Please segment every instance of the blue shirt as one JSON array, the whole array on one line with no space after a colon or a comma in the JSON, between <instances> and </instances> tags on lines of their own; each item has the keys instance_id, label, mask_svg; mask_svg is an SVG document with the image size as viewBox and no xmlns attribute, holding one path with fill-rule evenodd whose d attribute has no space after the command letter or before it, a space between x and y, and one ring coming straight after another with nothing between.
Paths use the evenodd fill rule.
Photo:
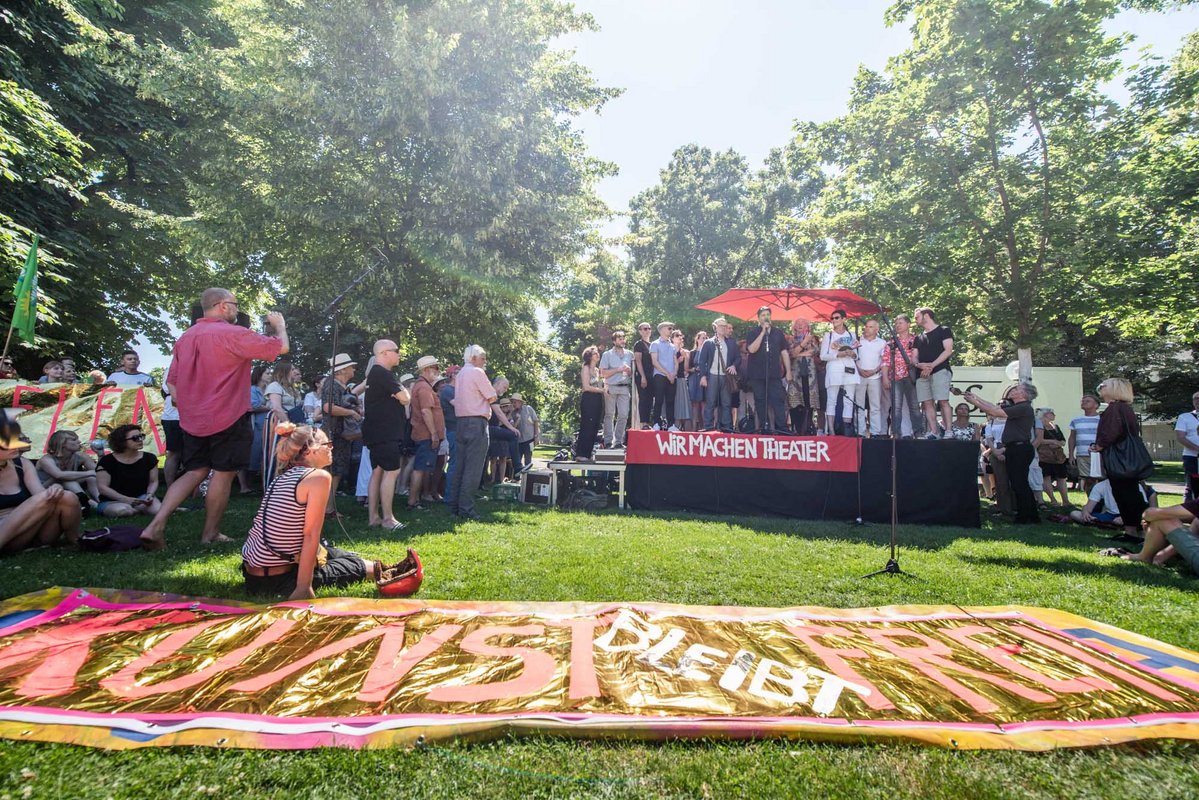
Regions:
<instances>
[{"instance_id":1,"label":"blue shirt","mask_svg":"<svg viewBox=\"0 0 1199 800\"><path fill-rule=\"evenodd\" d=\"M1070 423L1070 429L1075 432L1075 457L1089 457L1090 445L1095 444L1100 417L1097 413L1093 416L1082 416L1074 418Z\"/></svg>"},{"instance_id":2,"label":"blue shirt","mask_svg":"<svg viewBox=\"0 0 1199 800\"><path fill-rule=\"evenodd\" d=\"M453 399L455 395L455 387L451 384L446 383L439 391L438 396L443 412L446 432L456 430L456 416L453 404Z\"/></svg>"},{"instance_id":3,"label":"blue shirt","mask_svg":"<svg viewBox=\"0 0 1199 800\"><path fill-rule=\"evenodd\" d=\"M655 366L654 371L655 375L669 376L677 373L676 357L678 351L669 339L659 339L650 344L650 353L655 356L659 365L669 371L665 372Z\"/></svg>"}]
</instances>

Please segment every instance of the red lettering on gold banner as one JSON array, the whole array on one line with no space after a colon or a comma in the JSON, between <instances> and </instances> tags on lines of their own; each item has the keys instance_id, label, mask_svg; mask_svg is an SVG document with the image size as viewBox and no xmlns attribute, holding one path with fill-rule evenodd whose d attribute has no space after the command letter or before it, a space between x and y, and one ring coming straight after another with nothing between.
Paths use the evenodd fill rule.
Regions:
<instances>
[{"instance_id":1,"label":"red lettering on gold banner","mask_svg":"<svg viewBox=\"0 0 1199 800\"><path fill-rule=\"evenodd\" d=\"M946 670L967 675L992 684L1008 692L1031 701L1042 703L1053 703L1054 697L1044 692L1028 688L994 675L976 670L957 663L948 658L954 653L949 646L919 632L899 629L864 629L864 633L874 641L911 665L916 669L951 692L955 697L970 704L975 711L985 713L997 711L1000 706L988 698L975 692L941 671ZM923 644L916 646L906 645L896 639L917 639Z\"/></svg>"},{"instance_id":2,"label":"red lettering on gold banner","mask_svg":"<svg viewBox=\"0 0 1199 800\"><path fill-rule=\"evenodd\" d=\"M45 441L43 443L43 452L48 444L50 437L55 433L62 410L65 405L69 387L64 385L59 388L59 396L53 416L51 420Z\"/></svg>"},{"instance_id":3,"label":"red lettering on gold banner","mask_svg":"<svg viewBox=\"0 0 1199 800\"><path fill-rule=\"evenodd\" d=\"M1001 646L988 646L972 638L979 635L994 634L994 630L978 625L970 625L954 629L946 629L945 634L1004 668L1029 680L1038 683L1055 692L1064 694L1087 692L1097 690L1113 691L1119 689L1116 685L1101 678L1086 676L1068 679L1060 679L1045 675L1019 662Z\"/></svg>"},{"instance_id":4,"label":"red lettering on gold banner","mask_svg":"<svg viewBox=\"0 0 1199 800\"><path fill-rule=\"evenodd\" d=\"M17 408L25 410L32 410L34 406L20 403L20 397L22 393L27 391L33 393L42 393L46 390L39 386L16 385L13 390L12 408Z\"/></svg>"},{"instance_id":5,"label":"red lettering on gold banner","mask_svg":"<svg viewBox=\"0 0 1199 800\"><path fill-rule=\"evenodd\" d=\"M340 655L364 643L379 637L396 638L402 645L405 626L403 622L384 624L372 629L358 633L319 649L300 659L276 670L241 681L230 688L234 691L245 692L260 692L292 674L313 664L336 655Z\"/></svg>"},{"instance_id":6,"label":"red lettering on gold banner","mask_svg":"<svg viewBox=\"0 0 1199 800\"><path fill-rule=\"evenodd\" d=\"M606 626L610 623L606 619L586 618L575 618L561 622L555 622L550 625L570 627L571 634L570 672L569 695L570 699L575 700L601 696L594 664L594 633L597 628Z\"/></svg>"},{"instance_id":7,"label":"red lettering on gold banner","mask_svg":"<svg viewBox=\"0 0 1199 800\"><path fill-rule=\"evenodd\" d=\"M119 396L123 390L118 387L107 386L102 388L96 396L96 403L93 420L92 428L87 441L95 440L99 428L102 414L107 410L111 410L114 406L106 404L106 395L114 393Z\"/></svg>"},{"instance_id":8,"label":"red lettering on gold banner","mask_svg":"<svg viewBox=\"0 0 1199 800\"><path fill-rule=\"evenodd\" d=\"M437 650L443 644L460 632L464 626L456 624L445 624L424 635L412 648L404 649L404 636L386 636L357 696L358 701L381 704L414 666Z\"/></svg>"},{"instance_id":9,"label":"red lettering on gold banner","mask_svg":"<svg viewBox=\"0 0 1199 800\"><path fill-rule=\"evenodd\" d=\"M869 707L875 710L892 710L896 707L865 678L851 667L845 659L869 660L871 656L864 650L852 647L830 647L820 642L820 637L837 636L848 639L854 636L852 632L840 626L823 626L791 625L786 629L801 640L827 667L831 672L844 681L859 684L873 690L863 698Z\"/></svg>"},{"instance_id":10,"label":"red lettering on gold banner","mask_svg":"<svg viewBox=\"0 0 1199 800\"><path fill-rule=\"evenodd\" d=\"M160 433L160 427L154 419L151 406L146 397L144 388L138 387L136 391L135 403L131 415L131 424L140 425L139 419L144 415L154 438L159 452L164 453L166 449Z\"/></svg>"},{"instance_id":11,"label":"red lettering on gold banner","mask_svg":"<svg viewBox=\"0 0 1199 800\"><path fill-rule=\"evenodd\" d=\"M203 669L172 679L153 684L137 684L138 675L150 667L169 659L207 630L215 626L226 624L228 620L217 619L202 622L171 634L126 665L116 673L101 680L100 685L118 697L126 699L138 699L154 695L188 689L204 683L217 674L227 671L243 663L253 652L280 639L296 625L296 620L282 619L273 623L250 643L227 653L216 659Z\"/></svg>"},{"instance_id":12,"label":"red lettering on gold banner","mask_svg":"<svg viewBox=\"0 0 1199 800\"><path fill-rule=\"evenodd\" d=\"M522 626L488 626L473 631L464 638L460 646L463 651L478 655L519 658L523 665L522 675L510 680L491 683L436 687L426 695L427 699L437 702L482 702L535 694L551 681L555 673L556 663L550 654L528 647L503 647L488 645L487 640L503 635L522 636L539 636L544 634L544 625L526 625Z\"/></svg>"},{"instance_id":13,"label":"red lettering on gold banner","mask_svg":"<svg viewBox=\"0 0 1199 800\"><path fill-rule=\"evenodd\" d=\"M0 680L29 670L31 664L37 664L16 688L16 694L25 697L52 697L70 693L76 689L76 676L89 657L92 643L99 637L122 632L140 632L158 625L185 623L195 619L195 613L177 611L157 616L143 617L126 621L131 612L122 611L106 613L42 630L0 649Z\"/></svg>"}]
</instances>

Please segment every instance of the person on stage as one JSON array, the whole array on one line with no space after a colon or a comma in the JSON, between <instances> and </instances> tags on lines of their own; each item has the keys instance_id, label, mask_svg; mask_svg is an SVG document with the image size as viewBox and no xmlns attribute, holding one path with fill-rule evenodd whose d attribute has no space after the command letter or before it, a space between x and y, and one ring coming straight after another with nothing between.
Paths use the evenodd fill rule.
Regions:
<instances>
[{"instance_id":1,"label":"person on stage","mask_svg":"<svg viewBox=\"0 0 1199 800\"><path fill-rule=\"evenodd\" d=\"M705 400L703 412L703 427L708 430L718 426L721 431L729 432L733 431L732 405L734 390L730 384L735 385L736 375L741 362L741 356L738 344L732 336L732 326L723 316L713 322L714 336L702 345L698 361L701 387L705 390Z\"/></svg>"},{"instance_id":2,"label":"person on stage","mask_svg":"<svg viewBox=\"0 0 1199 800\"><path fill-rule=\"evenodd\" d=\"M594 449L601 423L601 417L608 388L600 374L599 362L600 356L599 349L593 345L582 351L581 386L581 405L580 428L576 444L576 462L591 463Z\"/></svg>"},{"instance_id":3,"label":"person on stage","mask_svg":"<svg viewBox=\"0 0 1199 800\"><path fill-rule=\"evenodd\" d=\"M671 337L674 327L673 323L663 322L658 324L659 339L650 344L650 354L653 370L651 386L653 394L653 403L650 415L653 429L677 431L675 424L675 397L677 378L677 351Z\"/></svg>"},{"instance_id":4,"label":"person on stage","mask_svg":"<svg viewBox=\"0 0 1199 800\"><path fill-rule=\"evenodd\" d=\"M887 342L879 335L879 323L872 319L865 322L863 335L856 345L857 365L860 382L855 388L857 431L864 436L868 430L871 437L880 437L883 431L883 420L881 412L882 400L882 383L881 378L883 357Z\"/></svg>"},{"instance_id":5,"label":"person on stage","mask_svg":"<svg viewBox=\"0 0 1199 800\"><path fill-rule=\"evenodd\" d=\"M791 381L791 365L785 335L781 329L772 326L770 306L762 306L757 313L758 325L747 332L746 337L748 357L746 374L753 393L759 431L764 434L787 426L785 385Z\"/></svg>"},{"instance_id":6,"label":"person on stage","mask_svg":"<svg viewBox=\"0 0 1199 800\"><path fill-rule=\"evenodd\" d=\"M1020 383L1007 391L1008 401L999 405L993 404L970 392L963 393L963 398L983 411L1005 421L1001 440L1011 493L1015 500L1017 524L1036 524L1040 522L1035 498L1029 482L1029 469L1036 453L1032 443L1035 420L1035 413L1032 402L1039 394L1032 383Z\"/></svg>"},{"instance_id":7,"label":"person on stage","mask_svg":"<svg viewBox=\"0 0 1199 800\"><path fill-rule=\"evenodd\" d=\"M950 438L951 414L949 399L952 377L950 361L953 351L953 333L949 327L937 323L934 313L931 308L918 308L914 315L916 324L922 328L915 341L917 358L913 365L919 370L916 386L917 399L922 406L926 419L929 439ZM938 435L936 406L940 409L942 422L941 435Z\"/></svg>"},{"instance_id":8,"label":"person on stage","mask_svg":"<svg viewBox=\"0 0 1199 800\"><path fill-rule=\"evenodd\" d=\"M616 330L611 335L612 347L602 355L599 367L600 374L605 380L608 390L605 396L605 405L603 413L603 429L604 447L609 448L615 447L623 448L630 409L630 385L632 381L634 355L625 349L626 333L622 330Z\"/></svg>"},{"instance_id":9,"label":"person on stage","mask_svg":"<svg viewBox=\"0 0 1199 800\"><path fill-rule=\"evenodd\" d=\"M232 541L220 533L219 526L227 505L231 486L238 472L248 466L253 436L248 385L253 360L274 361L290 349L284 318L276 311L266 317L276 336L265 336L235 324L239 304L232 292L221 288L209 288L199 298L204 313L175 343L168 381L179 415L183 433L182 468L186 471L173 482L162 501L161 508L140 535L146 549L164 548L166 520L207 476L206 515L201 541L207 545Z\"/></svg>"},{"instance_id":10,"label":"person on stage","mask_svg":"<svg viewBox=\"0 0 1199 800\"><path fill-rule=\"evenodd\" d=\"M898 314L894 321L895 336L888 344L884 360L883 389L885 395L889 395L894 387L894 402L890 408L892 435L897 438L913 438L922 434L925 423L916 395L915 381L909 377L910 373L909 365L917 360L915 349L915 336L910 333L911 322L906 314Z\"/></svg>"},{"instance_id":11,"label":"person on stage","mask_svg":"<svg viewBox=\"0 0 1199 800\"><path fill-rule=\"evenodd\" d=\"M637 401L638 421L642 430L650 430L653 395L652 378L654 373L650 351L652 328L648 322L643 322L638 325L639 338L633 348L633 365L634 369L633 384Z\"/></svg>"},{"instance_id":12,"label":"person on stage","mask_svg":"<svg viewBox=\"0 0 1199 800\"><path fill-rule=\"evenodd\" d=\"M811 435L814 382L815 375L814 360L818 352L819 344L812 332L810 322L805 319L797 318L791 324L792 336L788 344L788 353L792 364L791 379L787 385L787 401L792 433L801 436Z\"/></svg>"},{"instance_id":13,"label":"person on stage","mask_svg":"<svg viewBox=\"0 0 1199 800\"><path fill-rule=\"evenodd\" d=\"M671 341L675 348L676 371L674 417L675 425L679 430L684 431L691 429L690 423L692 416L688 380L688 373L690 365L690 352L685 346L685 336L682 330L676 329L671 336Z\"/></svg>"},{"instance_id":14,"label":"person on stage","mask_svg":"<svg viewBox=\"0 0 1199 800\"><path fill-rule=\"evenodd\" d=\"M833 328L825 334L821 341L820 359L826 364L827 405L825 412L826 421L825 434L832 435L837 432L838 413L836 407L840 399L841 407L839 416L842 426L854 417L852 400L860 380L855 359L856 335L846 326L847 314L844 309L837 309L830 316ZM846 396L841 397L843 389Z\"/></svg>"}]
</instances>

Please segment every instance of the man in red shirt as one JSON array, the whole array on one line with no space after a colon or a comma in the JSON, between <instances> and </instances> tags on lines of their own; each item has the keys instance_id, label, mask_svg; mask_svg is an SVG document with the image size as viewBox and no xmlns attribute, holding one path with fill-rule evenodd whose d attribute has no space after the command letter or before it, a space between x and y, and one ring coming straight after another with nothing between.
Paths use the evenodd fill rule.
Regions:
<instances>
[{"instance_id":1,"label":"man in red shirt","mask_svg":"<svg viewBox=\"0 0 1199 800\"><path fill-rule=\"evenodd\" d=\"M290 350L284 320L276 311L266 317L277 336L265 336L234 324L238 313L238 302L229 290L211 287L200 296L203 315L176 341L167 383L177 409L184 438L181 459L184 472L170 485L159 511L140 536L146 549L160 549L165 546L165 528L168 517L200 484L211 472L206 499L206 519L201 541L208 544L231 541L218 531L227 504L231 485L238 471L248 466L252 434L250 415L249 378L252 360L272 361Z\"/></svg>"}]
</instances>

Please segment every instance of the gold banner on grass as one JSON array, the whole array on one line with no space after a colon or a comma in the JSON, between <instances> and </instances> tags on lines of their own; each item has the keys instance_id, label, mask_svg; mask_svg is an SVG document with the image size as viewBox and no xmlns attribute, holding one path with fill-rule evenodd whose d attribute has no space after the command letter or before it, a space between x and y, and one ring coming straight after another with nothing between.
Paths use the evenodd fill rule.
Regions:
<instances>
[{"instance_id":1,"label":"gold banner on grass","mask_svg":"<svg viewBox=\"0 0 1199 800\"><path fill-rule=\"evenodd\" d=\"M138 424L149 434L145 443L145 451L161 455L165 449L160 419L165 404L160 389L153 387L119 386L99 386L91 384L38 383L5 380L0 382L0 408L19 409L18 422L33 446L27 456L35 460L44 454L47 441L56 430L70 429L78 435L87 451L94 437L105 438L111 430L124 424Z\"/></svg>"},{"instance_id":2,"label":"gold banner on grass","mask_svg":"<svg viewBox=\"0 0 1199 800\"><path fill-rule=\"evenodd\" d=\"M248 747L384 746L440 737L530 729L588 736L695 737L785 736L845 740L905 738L946 746L1039 749L1162 737L1199 738L1199 655L1061 612L1028 608L898 607L856 610L715 608L632 604L544 604L337 600L257 606L135 593L50 590L0 604L0 735L114 747L174 744L225 744Z\"/></svg>"}]
</instances>

